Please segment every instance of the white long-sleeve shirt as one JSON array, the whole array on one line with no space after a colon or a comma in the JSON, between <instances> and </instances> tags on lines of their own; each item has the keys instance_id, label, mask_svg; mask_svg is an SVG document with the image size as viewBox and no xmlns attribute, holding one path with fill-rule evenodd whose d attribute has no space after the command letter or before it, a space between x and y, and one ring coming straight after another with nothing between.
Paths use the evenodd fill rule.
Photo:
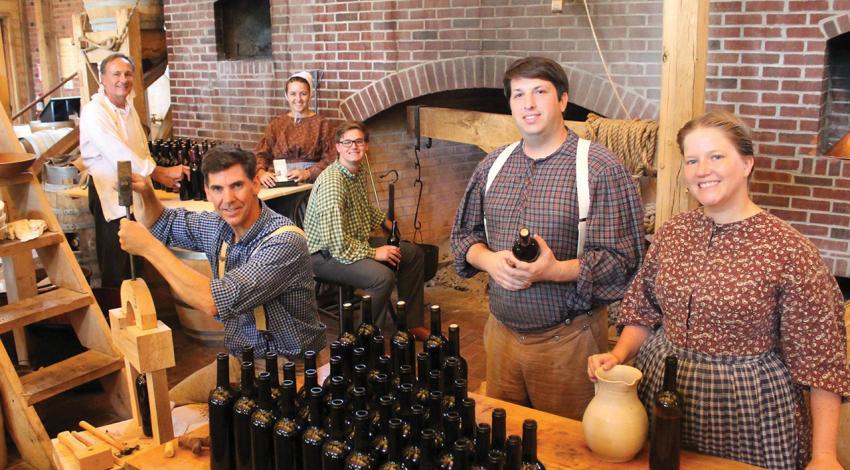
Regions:
<instances>
[{"instance_id":1,"label":"white long-sleeve shirt","mask_svg":"<svg viewBox=\"0 0 850 470\"><path fill-rule=\"evenodd\" d=\"M126 215L125 209L118 204L117 175L117 162L128 160L132 162L132 172L148 177L154 170L156 165L148 149L146 137L139 118L129 98L124 109L114 106L102 92L97 92L82 109L80 121L80 148L82 161L92 177L101 203L105 219L110 221ZM143 206L141 198L134 192L133 197L134 210L141 210Z\"/></svg>"}]
</instances>

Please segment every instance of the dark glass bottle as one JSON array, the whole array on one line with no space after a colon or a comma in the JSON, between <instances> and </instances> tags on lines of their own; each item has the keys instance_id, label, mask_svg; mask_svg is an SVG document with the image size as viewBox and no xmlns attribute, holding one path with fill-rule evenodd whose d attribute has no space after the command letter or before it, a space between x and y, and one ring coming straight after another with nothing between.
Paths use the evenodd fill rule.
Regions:
<instances>
[{"instance_id":1,"label":"dark glass bottle","mask_svg":"<svg viewBox=\"0 0 850 470\"><path fill-rule=\"evenodd\" d=\"M458 359L458 378L462 378L468 381L468 366L466 360L462 356L460 352L460 335L459 326L456 324L450 324L448 329L449 333L447 354L446 359L454 357Z\"/></svg>"},{"instance_id":2,"label":"dark glass bottle","mask_svg":"<svg viewBox=\"0 0 850 470\"><path fill-rule=\"evenodd\" d=\"M203 176L201 169L202 157L200 147L194 144L190 150L190 164L189 162L191 177L190 176L191 186L192 200L204 200L205 196Z\"/></svg>"},{"instance_id":3,"label":"dark glass bottle","mask_svg":"<svg viewBox=\"0 0 850 470\"><path fill-rule=\"evenodd\" d=\"M368 358L365 347L358 346L353 349L353 364L355 367L359 364L366 365L368 364ZM370 340L371 343L371 337Z\"/></svg>"},{"instance_id":4,"label":"dark glass bottle","mask_svg":"<svg viewBox=\"0 0 850 470\"><path fill-rule=\"evenodd\" d=\"M422 430L420 434L421 448L419 470L432 470L436 469L441 446L438 446L438 437L435 430L430 428L427 428Z\"/></svg>"},{"instance_id":5,"label":"dark glass bottle","mask_svg":"<svg viewBox=\"0 0 850 470\"><path fill-rule=\"evenodd\" d=\"M443 425L444 441L444 445L439 458L439 469L454 469L454 444L458 439L460 435L460 416L455 412L450 412L445 415L445 420Z\"/></svg>"},{"instance_id":6,"label":"dark glass bottle","mask_svg":"<svg viewBox=\"0 0 850 470\"><path fill-rule=\"evenodd\" d=\"M344 413L345 415L344 405L342 400L335 399L330 402L330 427L327 429L328 437L325 441L322 449L324 469L343 468L345 460L351 449L348 440L348 433L345 424Z\"/></svg>"},{"instance_id":7,"label":"dark glass bottle","mask_svg":"<svg viewBox=\"0 0 850 470\"><path fill-rule=\"evenodd\" d=\"M443 431L443 423L442 402L443 394L439 391L431 391L429 395L429 409L426 427L435 430L435 444L438 455L442 450L445 444L445 435Z\"/></svg>"},{"instance_id":8,"label":"dark glass bottle","mask_svg":"<svg viewBox=\"0 0 850 470\"><path fill-rule=\"evenodd\" d=\"M210 439L210 470L232 470L235 466L233 432L233 408L235 397L230 387L229 378L229 359L227 353L218 353L216 358L217 366L217 386L209 393L208 404Z\"/></svg>"},{"instance_id":9,"label":"dark glass bottle","mask_svg":"<svg viewBox=\"0 0 850 470\"><path fill-rule=\"evenodd\" d=\"M491 446L491 452L495 451L501 453L504 458L505 454L506 426L506 411L502 408L496 408L492 411L491 418L492 427L491 431L492 433Z\"/></svg>"},{"instance_id":10,"label":"dark glass bottle","mask_svg":"<svg viewBox=\"0 0 850 470\"><path fill-rule=\"evenodd\" d=\"M392 397L384 395L380 397L379 404L379 411L375 418L373 418L372 437L371 443L372 447L372 455L376 463L384 462L388 458L389 452L389 422L392 417L392 412L394 401Z\"/></svg>"},{"instance_id":11,"label":"dark glass bottle","mask_svg":"<svg viewBox=\"0 0 850 470\"><path fill-rule=\"evenodd\" d=\"M282 380L289 380L295 383L296 381L296 364L288 360L283 366L283 375Z\"/></svg>"},{"instance_id":12,"label":"dark glass bottle","mask_svg":"<svg viewBox=\"0 0 850 470\"><path fill-rule=\"evenodd\" d=\"M341 355L343 359L344 371L343 375L347 382L351 380L353 369L353 350L357 345L357 337L354 333L354 313L352 303L344 303L341 318L341 329L340 334L337 340L340 344L341 351Z\"/></svg>"},{"instance_id":13,"label":"dark glass bottle","mask_svg":"<svg viewBox=\"0 0 850 470\"><path fill-rule=\"evenodd\" d=\"M304 374L304 381L302 387L297 393L296 400L300 408L304 408L309 406L310 389L319 386L318 381L318 374L316 369L305 369Z\"/></svg>"},{"instance_id":14,"label":"dark glass bottle","mask_svg":"<svg viewBox=\"0 0 850 470\"><path fill-rule=\"evenodd\" d=\"M309 350L304 353L303 357L304 365L304 371L311 369L317 370L317 355L316 351Z\"/></svg>"},{"instance_id":15,"label":"dark glass bottle","mask_svg":"<svg viewBox=\"0 0 850 470\"><path fill-rule=\"evenodd\" d=\"M361 322L356 331L357 341L357 345L366 348L371 347L372 339L375 335L380 335L380 328L373 323L372 306L372 298L368 295L364 295L361 299Z\"/></svg>"},{"instance_id":16,"label":"dark glass bottle","mask_svg":"<svg viewBox=\"0 0 850 470\"><path fill-rule=\"evenodd\" d=\"M415 402L423 405L427 405L429 392L428 385L428 379L430 370L428 353L425 352L421 352L416 354L417 370L417 382L414 384L415 388L414 397L415 395Z\"/></svg>"},{"instance_id":17,"label":"dark glass bottle","mask_svg":"<svg viewBox=\"0 0 850 470\"><path fill-rule=\"evenodd\" d=\"M473 442L475 441L476 424L476 401L473 399L467 397L460 400L461 405L460 407L462 431L461 435Z\"/></svg>"},{"instance_id":18,"label":"dark glass bottle","mask_svg":"<svg viewBox=\"0 0 850 470\"><path fill-rule=\"evenodd\" d=\"M184 172L180 183L179 192L179 196L180 200L192 200L192 183L189 176ZM185 146L180 148L179 153L179 159L178 164L183 165L189 165L189 154L188 150Z\"/></svg>"},{"instance_id":19,"label":"dark glass bottle","mask_svg":"<svg viewBox=\"0 0 850 470\"><path fill-rule=\"evenodd\" d=\"M443 404L444 413L450 411L454 411L459 404L456 404L455 398L456 394L455 385L455 379L457 371L457 363L456 359L451 361L447 361L442 373L442 390L444 395Z\"/></svg>"},{"instance_id":20,"label":"dark glass bottle","mask_svg":"<svg viewBox=\"0 0 850 470\"><path fill-rule=\"evenodd\" d=\"M380 358L384 356L384 337L380 335L377 335L373 337L372 347L370 349L368 359L368 386L367 388L370 395L371 395L375 377L382 372L387 373L389 370L381 370Z\"/></svg>"},{"instance_id":21,"label":"dark glass bottle","mask_svg":"<svg viewBox=\"0 0 850 470\"><path fill-rule=\"evenodd\" d=\"M352 389L350 400L346 405L348 412L347 420L349 426L353 426L355 412L359 410L365 410L369 415L371 423L372 415L371 405L367 395L366 388L357 386Z\"/></svg>"},{"instance_id":22,"label":"dark glass bottle","mask_svg":"<svg viewBox=\"0 0 850 470\"><path fill-rule=\"evenodd\" d=\"M421 436L421 433L424 428L424 421L426 412L425 408L421 405L416 404L411 406L410 423L410 438L407 445L402 452L402 458L404 463L410 468L417 469L419 466L421 455L421 441L414 436Z\"/></svg>"},{"instance_id":23,"label":"dark glass bottle","mask_svg":"<svg viewBox=\"0 0 850 470\"><path fill-rule=\"evenodd\" d=\"M303 431L301 440L303 461L303 470L314 470L321 467L321 462L322 446L326 438L326 433L323 426L322 407L323 392L321 388L313 386L310 390L309 411L307 425Z\"/></svg>"},{"instance_id":24,"label":"dark glass bottle","mask_svg":"<svg viewBox=\"0 0 850 470\"><path fill-rule=\"evenodd\" d=\"M301 452L300 437L303 430L303 423L297 417L297 412L295 402L295 382L290 380L283 380L281 388L281 396L278 404L280 416L274 427L274 452L277 469L301 469Z\"/></svg>"},{"instance_id":25,"label":"dark glass bottle","mask_svg":"<svg viewBox=\"0 0 850 470\"><path fill-rule=\"evenodd\" d=\"M233 427L235 447L235 461L237 470L251 470L251 453L250 424L251 416L256 406L256 393L254 385L254 368L252 362L243 362L241 372L241 381L240 396L234 404L233 411Z\"/></svg>"},{"instance_id":26,"label":"dark glass bottle","mask_svg":"<svg viewBox=\"0 0 850 470\"><path fill-rule=\"evenodd\" d=\"M399 343L394 343L392 346L393 349L392 354L392 373L394 380L398 377L401 367L408 365L405 361L406 361L408 356L407 351L411 344L401 342Z\"/></svg>"},{"instance_id":27,"label":"dark glass bottle","mask_svg":"<svg viewBox=\"0 0 850 470\"><path fill-rule=\"evenodd\" d=\"M253 470L274 470L273 432L273 428L277 420L271 395L271 382L270 373L266 371L259 374L259 393L255 408L251 416L250 426L251 460Z\"/></svg>"},{"instance_id":28,"label":"dark glass bottle","mask_svg":"<svg viewBox=\"0 0 850 470\"><path fill-rule=\"evenodd\" d=\"M331 356L329 360L330 368L328 376L326 376L322 385L325 390L329 389L332 377L339 376L343 376L343 361L341 356Z\"/></svg>"},{"instance_id":29,"label":"dark glass bottle","mask_svg":"<svg viewBox=\"0 0 850 470\"><path fill-rule=\"evenodd\" d=\"M143 433L146 437L153 437L152 429L150 405L146 374L139 374L136 379L135 383L137 400L139 409L139 415L141 420Z\"/></svg>"},{"instance_id":30,"label":"dark glass bottle","mask_svg":"<svg viewBox=\"0 0 850 470\"><path fill-rule=\"evenodd\" d=\"M504 470L505 456L503 452L495 450L491 450L488 454L487 461L487 470Z\"/></svg>"},{"instance_id":31,"label":"dark glass bottle","mask_svg":"<svg viewBox=\"0 0 850 470\"><path fill-rule=\"evenodd\" d=\"M350 400L353 391L355 387L361 387L365 390L368 386L368 367L364 364L357 364L354 369L353 379L347 390L348 399Z\"/></svg>"},{"instance_id":32,"label":"dark glass bottle","mask_svg":"<svg viewBox=\"0 0 850 470\"><path fill-rule=\"evenodd\" d=\"M520 437L516 435L511 435L506 440L506 463L505 470L521 470L522 460L522 441Z\"/></svg>"},{"instance_id":33,"label":"dark glass bottle","mask_svg":"<svg viewBox=\"0 0 850 470\"><path fill-rule=\"evenodd\" d=\"M387 245L398 247L400 246L400 235L398 227L396 220L392 220L392 224L391 228L390 233L387 239ZM391 269L395 271L399 271L399 266L401 261L400 260L394 265L387 262L385 264Z\"/></svg>"},{"instance_id":34,"label":"dark glass bottle","mask_svg":"<svg viewBox=\"0 0 850 470\"><path fill-rule=\"evenodd\" d=\"M489 423L479 423L476 428L476 431L474 444L475 448L473 458L472 470L482 470L487 468L488 464L488 455L490 451L491 427Z\"/></svg>"},{"instance_id":35,"label":"dark glass bottle","mask_svg":"<svg viewBox=\"0 0 850 470\"><path fill-rule=\"evenodd\" d=\"M523 423L522 450L522 470L545 470L545 466L537 459L537 422L532 419L526 419Z\"/></svg>"},{"instance_id":36,"label":"dark glass bottle","mask_svg":"<svg viewBox=\"0 0 850 470\"><path fill-rule=\"evenodd\" d=\"M271 397L273 403L277 403L280 395L280 384L279 379L277 354L272 351L268 351L265 356L266 361L265 364L265 371L269 373L270 381L269 380Z\"/></svg>"},{"instance_id":37,"label":"dark glass bottle","mask_svg":"<svg viewBox=\"0 0 850 470\"><path fill-rule=\"evenodd\" d=\"M461 437L454 442L451 454L451 460L445 459L441 460L440 470L466 470L469 468L470 450L471 443L468 439Z\"/></svg>"},{"instance_id":38,"label":"dark glass bottle","mask_svg":"<svg viewBox=\"0 0 850 470\"><path fill-rule=\"evenodd\" d=\"M254 347L250 345L244 345L242 348L242 362L249 362L254 363Z\"/></svg>"},{"instance_id":39,"label":"dark glass bottle","mask_svg":"<svg viewBox=\"0 0 850 470\"><path fill-rule=\"evenodd\" d=\"M355 412L355 425L352 450L346 458L345 468L348 470L370 470L374 469L374 462L370 452L370 447L368 431L369 423L369 414L364 410L359 410Z\"/></svg>"},{"instance_id":40,"label":"dark glass bottle","mask_svg":"<svg viewBox=\"0 0 850 470\"><path fill-rule=\"evenodd\" d=\"M662 390L657 393L654 400L652 422L652 433L650 443L650 470L675 470L679 468L680 462L680 456L682 425L682 401L677 391L677 372L678 360L676 356L668 356L665 360L665 369Z\"/></svg>"},{"instance_id":41,"label":"dark glass bottle","mask_svg":"<svg viewBox=\"0 0 850 470\"><path fill-rule=\"evenodd\" d=\"M413 402L413 385L407 382L400 385L397 391L397 400L396 415L405 421L409 421L410 412L410 408Z\"/></svg>"},{"instance_id":42,"label":"dark glass bottle","mask_svg":"<svg viewBox=\"0 0 850 470\"><path fill-rule=\"evenodd\" d=\"M447 351L448 339L442 333L441 309L439 305L431 305L430 310L430 335L424 343L423 349L429 352L432 356L436 355L436 364L441 364Z\"/></svg>"},{"instance_id":43,"label":"dark glass bottle","mask_svg":"<svg viewBox=\"0 0 850 470\"><path fill-rule=\"evenodd\" d=\"M512 248L512 253L518 260L530 263L535 261L539 255L539 246L528 228L524 227L520 229L518 238L515 241Z\"/></svg>"},{"instance_id":44,"label":"dark glass bottle","mask_svg":"<svg viewBox=\"0 0 850 470\"><path fill-rule=\"evenodd\" d=\"M388 459L378 468L381 470L408 470L408 468L404 463L402 458L403 436L403 421L398 418L391 418L388 424L389 429L388 444Z\"/></svg>"},{"instance_id":45,"label":"dark glass bottle","mask_svg":"<svg viewBox=\"0 0 850 470\"><path fill-rule=\"evenodd\" d=\"M415 342L414 338L408 329L407 322L406 302L401 300L396 303L397 323L397 330L391 340L391 344L402 343L407 344L407 353L408 357L404 358L404 361L399 361L399 363L412 364L415 356Z\"/></svg>"}]
</instances>

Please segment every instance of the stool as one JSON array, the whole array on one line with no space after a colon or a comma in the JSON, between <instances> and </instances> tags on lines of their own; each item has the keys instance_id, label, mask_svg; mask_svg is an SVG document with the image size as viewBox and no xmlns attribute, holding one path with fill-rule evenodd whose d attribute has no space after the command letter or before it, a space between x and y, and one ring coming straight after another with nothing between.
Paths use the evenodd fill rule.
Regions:
<instances>
[{"instance_id":1,"label":"stool","mask_svg":"<svg viewBox=\"0 0 850 470\"><path fill-rule=\"evenodd\" d=\"M356 303L354 297L355 287L345 284L317 277L314 277L315 285L315 292L317 300L317 307L320 312L339 322L340 332L342 328L341 319L343 308L343 304L347 302L346 297L352 304ZM326 308L319 307L320 290L321 292L323 284L331 288L336 288L337 296L336 311ZM393 303L390 299L387 304L388 312L394 324L397 320Z\"/></svg>"}]
</instances>

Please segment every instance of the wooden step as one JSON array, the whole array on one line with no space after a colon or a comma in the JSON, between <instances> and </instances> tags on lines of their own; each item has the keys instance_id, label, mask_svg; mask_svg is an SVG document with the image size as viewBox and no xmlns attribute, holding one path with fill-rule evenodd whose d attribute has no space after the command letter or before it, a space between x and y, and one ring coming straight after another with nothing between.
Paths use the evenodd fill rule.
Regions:
<instances>
[{"instance_id":1,"label":"wooden step","mask_svg":"<svg viewBox=\"0 0 850 470\"><path fill-rule=\"evenodd\" d=\"M123 358L110 356L94 350L90 350L41 369L20 378L24 390L22 395L29 405L32 405L78 386L108 375L121 369L124 365Z\"/></svg>"},{"instance_id":2,"label":"wooden step","mask_svg":"<svg viewBox=\"0 0 850 470\"><path fill-rule=\"evenodd\" d=\"M86 307L94 303L94 297L86 293L81 293L65 288L59 288L0 307L0 334L5 333L14 329Z\"/></svg>"},{"instance_id":3,"label":"wooden step","mask_svg":"<svg viewBox=\"0 0 850 470\"><path fill-rule=\"evenodd\" d=\"M29 172L24 172L16 175L4 178L0 178L0 186L10 186L33 183L34 179L33 174Z\"/></svg>"},{"instance_id":4,"label":"wooden step","mask_svg":"<svg viewBox=\"0 0 850 470\"><path fill-rule=\"evenodd\" d=\"M34 239L26 241L14 240L9 240L0 242L0 257L7 256L47 246L61 244L65 239L64 234L59 232L46 232Z\"/></svg>"}]
</instances>

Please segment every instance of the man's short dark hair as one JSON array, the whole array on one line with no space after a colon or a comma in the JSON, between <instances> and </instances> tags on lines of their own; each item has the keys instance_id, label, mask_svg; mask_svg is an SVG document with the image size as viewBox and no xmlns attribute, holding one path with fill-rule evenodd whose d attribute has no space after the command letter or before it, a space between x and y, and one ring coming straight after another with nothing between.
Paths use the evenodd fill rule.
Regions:
<instances>
[{"instance_id":1,"label":"man's short dark hair","mask_svg":"<svg viewBox=\"0 0 850 470\"><path fill-rule=\"evenodd\" d=\"M128 62L131 68L131 72L135 72L136 66L133 60L127 55L120 52L116 52L111 54L102 60L99 66L99 72L102 78L106 71L108 64L117 59L122 59Z\"/></svg>"},{"instance_id":2,"label":"man's short dark hair","mask_svg":"<svg viewBox=\"0 0 850 470\"><path fill-rule=\"evenodd\" d=\"M253 153L231 145L219 145L210 149L203 157L201 168L205 183L209 180L209 174L216 173L226 170L235 165L240 165L243 169L248 179L252 181L256 174L256 158Z\"/></svg>"},{"instance_id":3,"label":"man's short dark hair","mask_svg":"<svg viewBox=\"0 0 850 470\"><path fill-rule=\"evenodd\" d=\"M569 93L569 85L568 78L563 68L556 62L548 58L542 57L527 57L513 62L505 72L503 82L505 96L510 100L511 92L511 80L518 78L540 79L548 81L554 85L558 94L559 100L563 93Z\"/></svg>"},{"instance_id":4,"label":"man's short dark hair","mask_svg":"<svg viewBox=\"0 0 850 470\"><path fill-rule=\"evenodd\" d=\"M362 132L364 136L364 139L367 143L369 140L369 135L368 131L363 123L359 121L347 121L340 124L336 129L334 138L337 143L341 140L343 135L347 132L351 130L358 130Z\"/></svg>"}]
</instances>

